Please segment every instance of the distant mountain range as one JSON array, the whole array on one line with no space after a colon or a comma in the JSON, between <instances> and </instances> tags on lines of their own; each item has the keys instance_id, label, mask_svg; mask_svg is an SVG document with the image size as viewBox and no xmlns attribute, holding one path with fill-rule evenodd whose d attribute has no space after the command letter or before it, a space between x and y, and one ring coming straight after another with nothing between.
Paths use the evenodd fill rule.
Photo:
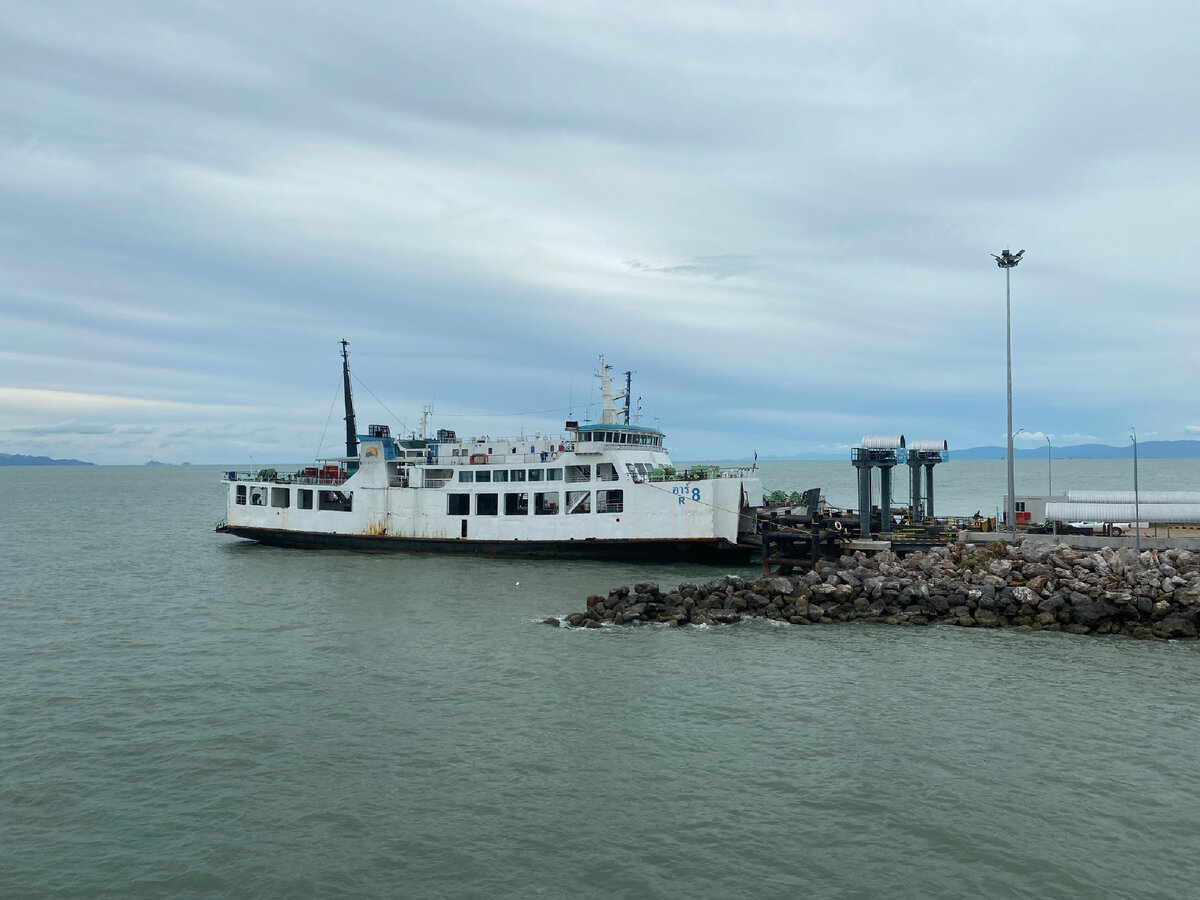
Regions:
<instances>
[{"instance_id":1,"label":"distant mountain range","mask_svg":"<svg viewBox=\"0 0 1200 900\"><path fill-rule=\"evenodd\" d=\"M94 465L93 463L72 459L55 459L43 456L32 456L17 454L6 454L0 453L0 466L87 466Z\"/></svg>"},{"instance_id":2,"label":"distant mountain range","mask_svg":"<svg viewBox=\"0 0 1200 900\"><path fill-rule=\"evenodd\" d=\"M1124 446L1114 446L1099 444L1050 446L1052 459L1132 459L1132 444ZM1191 459L1200 458L1200 441L1192 440L1172 441L1145 441L1138 444L1139 459ZM1003 460L1006 456L1005 447L988 446L965 449L950 448L949 455L951 460ZM837 454L798 454L790 457L776 456L762 456L762 460L848 460L850 455L848 451ZM1047 447L1024 449L1018 448L1014 449L1014 459L1046 459Z\"/></svg>"},{"instance_id":3,"label":"distant mountain range","mask_svg":"<svg viewBox=\"0 0 1200 900\"><path fill-rule=\"evenodd\" d=\"M1133 449L1131 443L1125 446L1114 446L1099 444L1088 444L1057 447L1052 445L1050 451L1052 459L1132 459ZM1173 441L1145 441L1138 444L1138 459L1191 459L1200 458L1200 441L1190 440ZM977 447L958 451L951 449L950 454L951 459L970 459L997 460L1006 458L1006 450L1002 447ZM1047 447L1027 449L1014 449L1014 459L1046 459Z\"/></svg>"}]
</instances>

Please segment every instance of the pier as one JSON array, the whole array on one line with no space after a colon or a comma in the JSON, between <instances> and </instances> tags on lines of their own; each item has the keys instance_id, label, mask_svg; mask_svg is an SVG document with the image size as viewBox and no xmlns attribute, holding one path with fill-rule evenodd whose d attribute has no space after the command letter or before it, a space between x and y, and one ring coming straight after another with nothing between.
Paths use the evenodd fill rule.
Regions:
<instances>
[{"instance_id":1,"label":"pier","mask_svg":"<svg viewBox=\"0 0 1200 900\"><path fill-rule=\"evenodd\" d=\"M995 529L995 519L936 517L934 513L934 466L950 458L946 440L924 440L908 443L904 435L864 435L859 446L852 449L850 459L857 477L858 510L834 509L822 504L820 487L806 490L798 505L777 504L760 511L758 519L763 575L769 574L773 568L784 575L796 569L811 571L823 560L835 559L848 552L876 553L888 550L901 556L924 551L956 541L965 530ZM906 465L910 471L911 500L907 506L893 507L894 468ZM880 489L880 504L872 505L872 485L877 475Z\"/></svg>"}]
</instances>

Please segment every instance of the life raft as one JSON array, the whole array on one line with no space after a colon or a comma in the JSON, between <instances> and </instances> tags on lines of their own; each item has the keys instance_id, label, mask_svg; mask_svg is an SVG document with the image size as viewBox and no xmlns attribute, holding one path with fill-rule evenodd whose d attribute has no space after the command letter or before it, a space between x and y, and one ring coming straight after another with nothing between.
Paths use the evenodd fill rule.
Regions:
<instances>
[{"instance_id":1,"label":"life raft","mask_svg":"<svg viewBox=\"0 0 1200 900\"><path fill-rule=\"evenodd\" d=\"M475 453L470 456L469 461L470 465L482 465L488 463L488 456L484 453Z\"/></svg>"}]
</instances>

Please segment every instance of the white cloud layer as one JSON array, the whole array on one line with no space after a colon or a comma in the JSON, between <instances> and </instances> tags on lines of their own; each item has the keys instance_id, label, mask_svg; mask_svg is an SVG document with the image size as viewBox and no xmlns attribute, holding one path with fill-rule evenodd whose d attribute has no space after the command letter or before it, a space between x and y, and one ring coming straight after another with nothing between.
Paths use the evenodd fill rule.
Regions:
<instances>
[{"instance_id":1,"label":"white cloud layer","mask_svg":"<svg viewBox=\"0 0 1200 900\"><path fill-rule=\"evenodd\" d=\"M1006 246L1028 252L1013 276L1013 422L1030 437L1126 443L1130 426L1165 440L1197 433L1181 384L1200 330L1192 295L1192 212L1200 203L1196 166L1199 15L1191 4L1062 3L1037 9L987 2L880 5L506 2L399 5L250 2L183 7L146 1L122 5L36 4L0 9L0 452L54 452L102 462L292 460L336 450L338 428L326 425L338 379L337 340L350 339L355 371L380 401L360 390L362 420L416 426L422 404L437 397L434 424L471 432L556 430L592 398L596 354L635 372L635 389L680 458L732 458L847 447L867 431L947 438L953 447L1001 443L1004 430L1004 277L989 256Z\"/></svg>"}]
</instances>

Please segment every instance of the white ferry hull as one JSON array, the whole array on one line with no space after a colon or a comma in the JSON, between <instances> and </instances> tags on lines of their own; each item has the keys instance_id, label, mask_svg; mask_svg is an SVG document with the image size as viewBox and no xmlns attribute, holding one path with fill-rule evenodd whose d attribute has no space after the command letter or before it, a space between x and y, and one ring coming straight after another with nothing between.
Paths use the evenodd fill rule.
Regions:
<instances>
[{"instance_id":1,"label":"white ferry hull","mask_svg":"<svg viewBox=\"0 0 1200 900\"><path fill-rule=\"evenodd\" d=\"M692 562L727 565L746 565L755 549L748 544L737 544L721 539L587 539L566 541L439 539L396 537L380 535L322 533L224 525L218 531L272 546L300 549L337 549L379 553L436 553L460 556L504 557L538 559L582 559L663 562Z\"/></svg>"}]
</instances>

